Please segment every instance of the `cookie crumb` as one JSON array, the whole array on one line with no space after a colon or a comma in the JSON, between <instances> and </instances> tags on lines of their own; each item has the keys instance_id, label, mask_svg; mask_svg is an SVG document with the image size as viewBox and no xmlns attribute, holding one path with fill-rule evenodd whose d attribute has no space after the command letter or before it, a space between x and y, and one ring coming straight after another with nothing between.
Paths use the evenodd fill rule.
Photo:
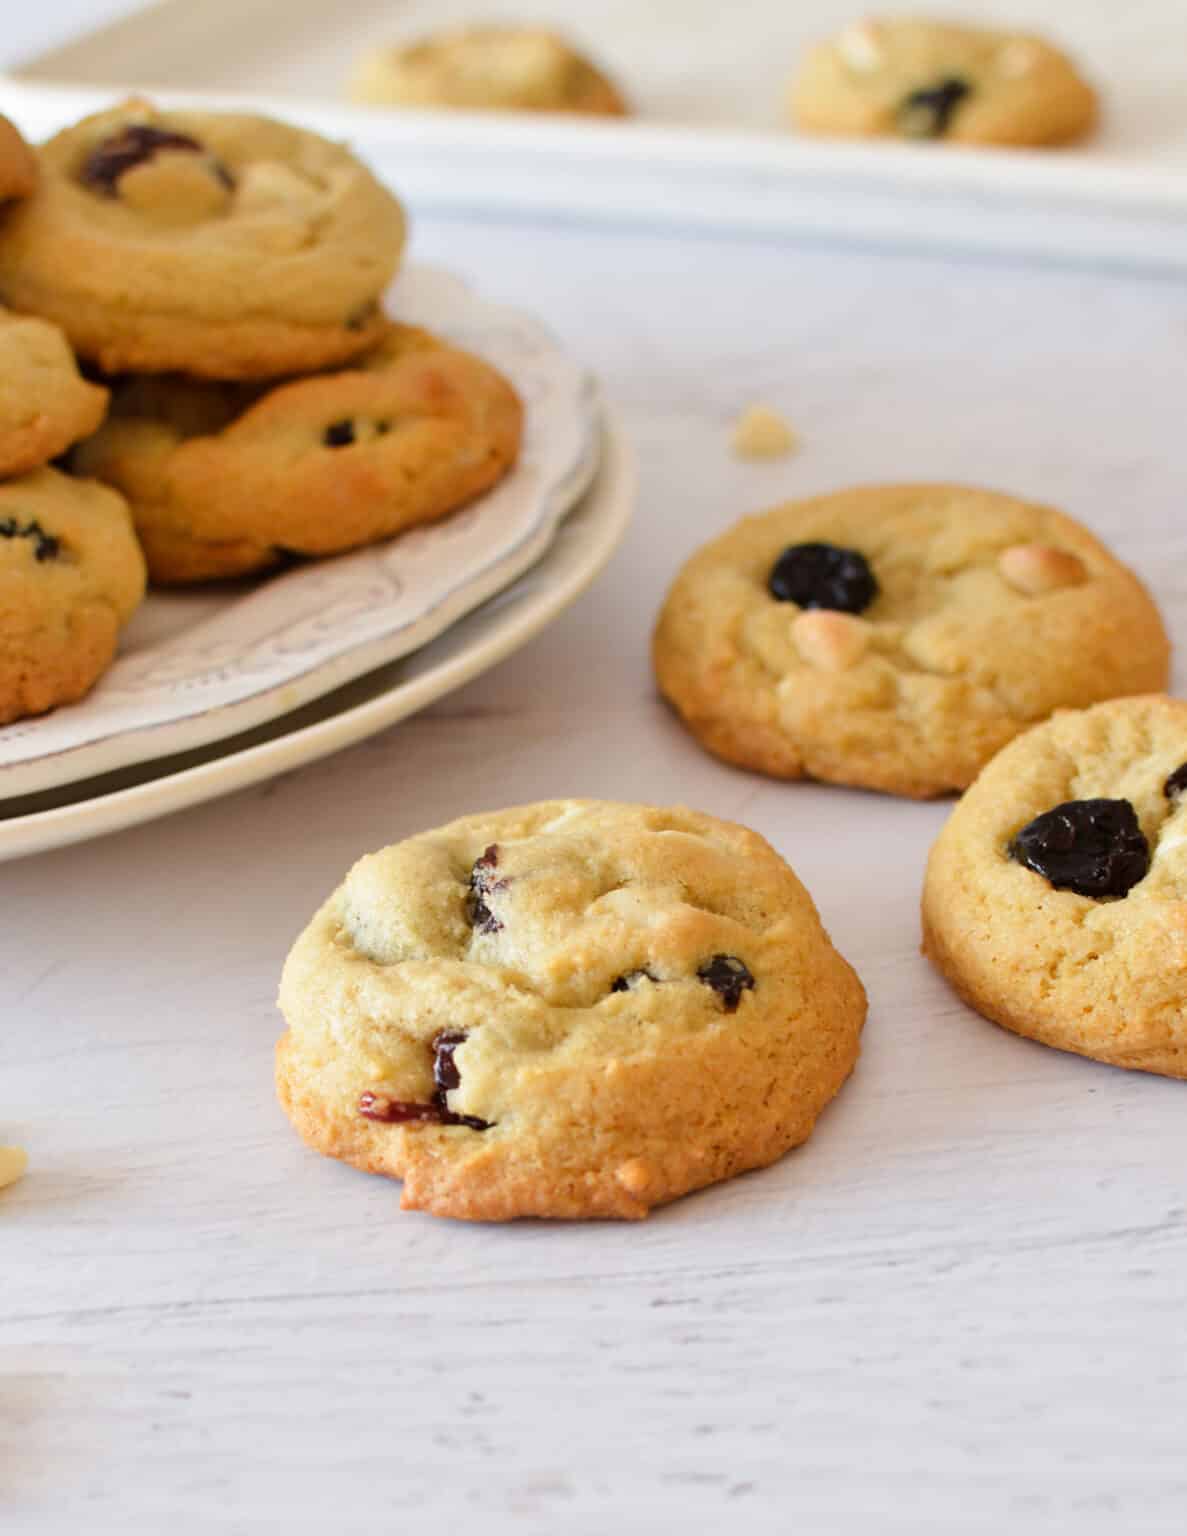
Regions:
<instances>
[{"instance_id":1,"label":"cookie crumb","mask_svg":"<svg viewBox=\"0 0 1187 1536\"><path fill-rule=\"evenodd\" d=\"M734 424L731 445L735 456L748 459L768 459L786 456L798 447L798 438L785 419L775 409L757 402L748 407Z\"/></svg>"},{"instance_id":2,"label":"cookie crumb","mask_svg":"<svg viewBox=\"0 0 1187 1536\"><path fill-rule=\"evenodd\" d=\"M12 1146L0 1146L0 1188L6 1187L16 1182L25 1175L28 1165L28 1157L24 1149Z\"/></svg>"}]
</instances>

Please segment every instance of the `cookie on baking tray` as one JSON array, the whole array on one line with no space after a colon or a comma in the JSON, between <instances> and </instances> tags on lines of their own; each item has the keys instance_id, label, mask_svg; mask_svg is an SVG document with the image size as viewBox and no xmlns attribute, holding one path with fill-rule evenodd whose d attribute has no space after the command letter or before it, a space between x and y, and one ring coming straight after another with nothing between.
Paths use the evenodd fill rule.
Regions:
<instances>
[{"instance_id":1,"label":"cookie on baking tray","mask_svg":"<svg viewBox=\"0 0 1187 1536\"><path fill-rule=\"evenodd\" d=\"M399 203L348 150L304 130L254 115L158 110L147 102L133 99L56 134L40 151L41 180L35 195L7 211L0 228L0 290L13 308L50 318L61 326L79 354L109 372L174 370L215 378L264 377L341 364L375 343L386 328L378 303L401 257L405 223Z\"/></svg>"},{"instance_id":2,"label":"cookie on baking tray","mask_svg":"<svg viewBox=\"0 0 1187 1536\"><path fill-rule=\"evenodd\" d=\"M133 375L115 383L110 415L98 433L76 449L71 462L78 471L111 483L129 499L154 582L169 583L214 579L267 569L290 555L326 555L382 539L452 511L496 483L516 459L522 430L522 406L512 386L495 368L421 330L390 323L381 343L347 369L268 386L202 381L174 376Z\"/></svg>"},{"instance_id":3,"label":"cookie on baking tray","mask_svg":"<svg viewBox=\"0 0 1187 1536\"><path fill-rule=\"evenodd\" d=\"M106 410L107 390L81 378L73 353L59 328L49 322L0 310L0 476L10 476L40 466L61 453L74 441L96 430Z\"/></svg>"},{"instance_id":4,"label":"cookie on baking tray","mask_svg":"<svg viewBox=\"0 0 1187 1536\"><path fill-rule=\"evenodd\" d=\"M782 778L811 777L921 798L963 788L1006 741L1056 709L1166 686L1170 648L1157 610L1140 581L1082 526L1051 508L986 490L923 484L857 488L781 506L741 523L694 554L676 578L663 606L653 644L658 685L702 745L726 760Z\"/></svg>"},{"instance_id":5,"label":"cookie on baking tray","mask_svg":"<svg viewBox=\"0 0 1187 1536\"><path fill-rule=\"evenodd\" d=\"M109 488L43 468L0 484L0 725L75 700L87 692L113 659L120 631L145 593L145 567L125 502Z\"/></svg>"},{"instance_id":6,"label":"cookie on baking tray","mask_svg":"<svg viewBox=\"0 0 1187 1536\"><path fill-rule=\"evenodd\" d=\"M954 810L930 854L923 897L924 952L963 998L986 1017L1021 1035L1107 1063L1183 1078L1187 1073L1187 702L1156 695L1113 700L1083 711L1064 712L1020 737L991 762Z\"/></svg>"},{"instance_id":7,"label":"cookie on baking tray","mask_svg":"<svg viewBox=\"0 0 1187 1536\"><path fill-rule=\"evenodd\" d=\"M35 189L38 179L38 171L36 155L15 126L8 118L0 115L0 203L29 196Z\"/></svg>"},{"instance_id":8,"label":"cookie on baking tray","mask_svg":"<svg viewBox=\"0 0 1187 1536\"><path fill-rule=\"evenodd\" d=\"M1037 36L914 18L884 18L854 22L835 39L811 49L792 84L791 115L802 129L821 134L944 140L969 144L1020 146L1056 145L1081 138L1093 127L1097 116L1097 96L1066 55Z\"/></svg>"},{"instance_id":9,"label":"cookie on baking tray","mask_svg":"<svg viewBox=\"0 0 1187 1536\"><path fill-rule=\"evenodd\" d=\"M643 1217L651 1207L735 1174L769 1164L804 1139L855 1063L866 1006L861 983L832 945L806 892L784 860L756 833L693 811L569 799L467 817L360 859L297 941L285 965L278 998L288 1026L277 1050L280 1101L305 1141L325 1154L404 1180L403 1206L466 1219Z\"/></svg>"},{"instance_id":10,"label":"cookie on baking tray","mask_svg":"<svg viewBox=\"0 0 1187 1536\"><path fill-rule=\"evenodd\" d=\"M447 30L405 45L371 50L363 58L352 86L353 99L367 103L408 107L553 112L619 116L630 110L614 84L590 61L553 32L537 28L489 25Z\"/></svg>"}]
</instances>

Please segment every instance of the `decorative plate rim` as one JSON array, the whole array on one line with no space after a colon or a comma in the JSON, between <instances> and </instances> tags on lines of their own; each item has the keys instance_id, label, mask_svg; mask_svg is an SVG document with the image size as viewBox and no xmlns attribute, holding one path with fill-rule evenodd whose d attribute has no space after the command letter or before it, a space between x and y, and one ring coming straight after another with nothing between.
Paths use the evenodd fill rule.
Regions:
<instances>
[{"instance_id":1,"label":"decorative plate rim","mask_svg":"<svg viewBox=\"0 0 1187 1536\"><path fill-rule=\"evenodd\" d=\"M0 763L0 802L96 777L114 769L189 750L258 726L419 648L522 574L544 554L568 513L597 473L603 407L595 378L563 350L540 321L521 309L483 299L466 281L440 268L413 264L402 273L393 291L393 306L401 319L422 324L488 357L512 378L527 404L524 449L516 466L493 490L436 524L415 528L390 541L284 573L216 606L212 614L166 638L121 656L86 700L0 729L0 748L49 736L53 745ZM355 615L355 629L325 629L324 618L334 601L314 601L320 589L336 595L341 606L369 588L372 602ZM218 638L246 617L264 625L245 648L239 641L218 661ZM164 718L120 721L121 705L138 695L166 706ZM295 634L324 629L326 639L285 660L285 646ZM464 544L465 573L460 580L438 569L450 559L450 542ZM427 580L398 618L384 618L384 609L407 594L407 584ZM189 668L177 679L152 685L152 673L168 670L171 658ZM259 686L247 684L254 657L269 655ZM189 708L177 708L190 687L214 696ZM231 696L218 697L218 672L231 668ZM90 728L84 739L68 740L70 725L80 721ZM158 613L171 598L149 596ZM208 661L193 662L214 637ZM137 672L147 674L149 686L136 686Z\"/></svg>"}]
</instances>

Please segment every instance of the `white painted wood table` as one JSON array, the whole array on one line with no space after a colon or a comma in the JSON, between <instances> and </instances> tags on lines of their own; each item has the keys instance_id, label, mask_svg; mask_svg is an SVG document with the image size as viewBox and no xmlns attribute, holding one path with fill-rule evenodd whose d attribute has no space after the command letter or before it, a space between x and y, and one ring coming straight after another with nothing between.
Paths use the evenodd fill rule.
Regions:
<instances>
[{"instance_id":1,"label":"white painted wood table","mask_svg":"<svg viewBox=\"0 0 1187 1536\"><path fill-rule=\"evenodd\" d=\"M1187 642L1187 546L1182 467L1187 285L1172 279L820 244L710 238L568 223L440 220L419 223L416 254L466 271L493 296L532 307L601 373L642 459L642 502L627 544L595 587L548 632L481 680L368 743L266 786L94 843L0 866L0 1139L28 1146L30 1175L0 1196L0 1530L25 1536L410 1530L552 1533L687 1531L1181 1533L1187 1520L1185 1290L1187 1267L1187 1085L1103 1068L1008 1037L957 1004L917 954L916 904L923 857L948 808L758 779L704 758L652 695L648 625L683 554L746 510L856 480L946 476L996 484L1061 503L1113 539L1155 588L1181 647ZM271 1097L275 983L287 945L358 853L471 809L568 793L688 803L756 826L794 862L872 995L861 1065L808 1146L772 1169L688 1199L638 1225L469 1227L398 1212L396 1187L313 1156L298 1144ZM772 466L739 465L727 453L728 422L753 397L784 408L804 438L800 456Z\"/></svg>"}]
</instances>

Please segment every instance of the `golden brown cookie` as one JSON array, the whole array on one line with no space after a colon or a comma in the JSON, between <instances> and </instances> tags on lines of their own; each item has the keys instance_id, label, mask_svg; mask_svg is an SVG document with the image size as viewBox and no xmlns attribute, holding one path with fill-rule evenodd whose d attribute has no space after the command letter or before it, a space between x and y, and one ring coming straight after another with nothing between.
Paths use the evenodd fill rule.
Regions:
<instances>
[{"instance_id":1,"label":"golden brown cookie","mask_svg":"<svg viewBox=\"0 0 1187 1536\"><path fill-rule=\"evenodd\" d=\"M171 583L215 579L266 569L291 555L322 556L370 543L451 512L495 484L517 458L523 411L512 386L488 364L415 328L390 324L384 341L348 370L308 377L270 387L224 384L174 377L132 376L116 384L110 416L97 435L74 450L73 466L117 487L129 500L154 582Z\"/></svg>"},{"instance_id":2,"label":"golden brown cookie","mask_svg":"<svg viewBox=\"0 0 1187 1536\"><path fill-rule=\"evenodd\" d=\"M966 787L989 758L1017 733L1059 708L1164 687L1170 650L1158 611L1139 580L1079 523L1048 507L982 489L925 484L858 488L782 506L744 521L694 554L677 577L662 609L653 645L659 686L703 745L726 760L782 778L811 777L919 798Z\"/></svg>"},{"instance_id":3,"label":"golden brown cookie","mask_svg":"<svg viewBox=\"0 0 1187 1536\"><path fill-rule=\"evenodd\" d=\"M363 57L352 87L352 97L359 102L406 107L553 112L620 116L629 110L615 85L587 58L573 49L564 39L544 29L490 25L453 29L401 46L373 50Z\"/></svg>"},{"instance_id":4,"label":"golden brown cookie","mask_svg":"<svg viewBox=\"0 0 1187 1536\"><path fill-rule=\"evenodd\" d=\"M17 474L49 462L79 438L95 431L104 415L108 396L106 389L82 379L73 354L60 329L49 322L0 310L0 477Z\"/></svg>"},{"instance_id":5,"label":"golden brown cookie","mask_svg":"<svg viewBox=\"0 0 1187 1536\"><path fill-rule=\"evenodd\" d=\"M0 201L27 197L35 190L38 179L38 167L35 153L25 141L16 127L8 118L0 115Z\"/></svg>"},{"instance_id":6,"label":"golden brown cookie","mask_svg":"<svg viewBox=\"0 0 1187 1536\"><path fill-rule=\"evenodd\" d=\"M125 502L109 488L44 468L0 484L0 725L74 700L85 694L114 658L119 633L141 601L145 585L145 567Z\"/></svg>"},{"instance_id":7,"label":"golden brown cookie","mask_svg":"<svg viewBox=\"0 0 1187 1536\"><path fill-rule=\"evenodd\" d=\"M280 1101L304 1139L322 1153L404 1180L402 1206L466 1219L636 1217L687 1192L774 1161L805 1138L856 1062L866 1004L861 983L830 942L810 898L787 864L755 832L691 811L589 801L557 801L464 818L361 859L297 941L284 967L279 999L288 1027L277 1050Z\"/></svg>"},{"instance_id":8,"label":"golden brown cookie","mask_svg":"<svg viewBox=\"0 0 1187 1536\"><path fill-rule=\"evenodd\" d=\"M970 144L1018 146L1058 145L1085 136L1097 120L1097 96L1064 53L1037 36L914 18L873 18L851 24L835 39L811 49L793 83L790 102L792 117L803 130L822 134L940 140Z\"/></svg>"},{"instance_id":9,"label":"golden brown cookie","mask_svg":"<svg viewBox=\"0 0 1187 1536\"><path fill-rule=\"evenodd\" d=\"M923 896L924 948L929 958L973 1008L1018 1034L1108 1063L1183 1078L1187 1075L1187 702L1158 695L1113 700L1080 712L1064 712L1020 737L991 762L956 807L931 852Z\"/></svg>"},{"instance_id":10,"label":"golden brown cookie","mask_svg":"<svg viewBox=\"0 0 1187 1536\"><path fill-rule=\"evenodd\" d=\"M397 268L405 236L400 204L349 151L312 133L258 116L164 110L134 99L83 121L52 138L40 151L41 183L35 195L9 211L0 227L0 290L14 308L50 318L61 326L78 352L108 372L177 370L213 378L267 377L339 364L372 346L386 327L378 302Z\"/></svg>"}]
</instances>

